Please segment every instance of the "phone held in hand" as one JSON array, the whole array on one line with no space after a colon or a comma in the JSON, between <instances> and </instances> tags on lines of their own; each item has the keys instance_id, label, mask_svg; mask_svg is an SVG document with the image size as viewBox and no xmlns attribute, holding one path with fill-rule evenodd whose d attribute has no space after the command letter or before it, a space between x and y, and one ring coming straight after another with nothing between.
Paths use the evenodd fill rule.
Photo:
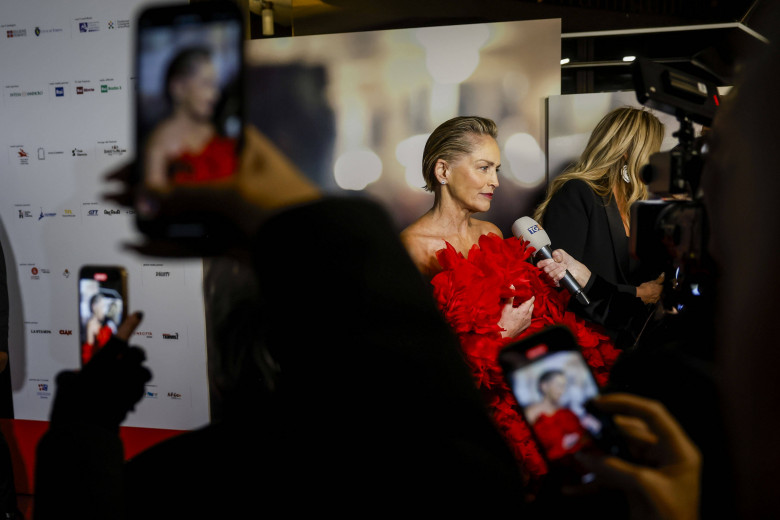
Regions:
<instances>
[{"instance_id":1,"label":"phone held in hand","mask_svg":"<svg viewBox=\"0 0 780 520\"><path fill-rule=\"evenodd\" d=\"M127 277L126 270L119 266L87 265L80 268L78 282L78 299L80 334L80 357L82 366L88 362L106 343L116 332L119 325L127 318Z\"/></svg>"},{"instance_id":2,"label":"phone held in hand","mask_svg":"<svg viewBox=\"0 0 780 520\"><path fill-rule=\"evenodd\" d=\"M552 473L556 474L564 482L571 484L588 482L593 477L578 465L573 455L580 450L589 450L621 456L627 454L623 438L608 415L599 413L587 403L599 395L600 389L571 332L565 326L553 326L507 346L499 353L499 362L506 380L533 435Z\"/></svg>"},{"instance_id":3,"label":"phone held in hand","mask_svg":"<svg viewBox=\"0 0 780 520\"><path fill-rule=\"evenodd\" d=\"M135 207L139 231L157 237L203 238L208 232L208 223L193 213L159 212L158 207L167 190L180 185L207 186L229 181L235 172L242 146L244 117L244 16L236 3L222 1L148 7L139 14L136 26L135 59L136 93L135 97L137 166L130 182L137 192Z\"/></svg>"}]
</instances>

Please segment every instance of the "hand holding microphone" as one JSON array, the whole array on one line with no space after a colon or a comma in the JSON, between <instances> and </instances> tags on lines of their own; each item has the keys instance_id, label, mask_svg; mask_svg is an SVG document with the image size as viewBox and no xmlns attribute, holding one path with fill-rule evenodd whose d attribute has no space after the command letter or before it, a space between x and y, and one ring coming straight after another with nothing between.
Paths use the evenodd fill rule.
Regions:
<instances>
[{"instance_id":1,"label":"hand holding microphone","mask_svg":"<svg viewBox=\"0 0 780 520\"><path fill-rule=\"evenodd\" d=\"M545 271L550 277L568 290L582 305L589 305L590 301L583 291L581 285L568 269L569 266L586 281L590 276L589 270L582 264L578 262L562 250L551 251L550 247L551 243L549 237L542 227L532 218L525 216L516 220L512 226L513 235L526 241L536 250L533 256L534 263Z\"/></svg>"}]
</instances>

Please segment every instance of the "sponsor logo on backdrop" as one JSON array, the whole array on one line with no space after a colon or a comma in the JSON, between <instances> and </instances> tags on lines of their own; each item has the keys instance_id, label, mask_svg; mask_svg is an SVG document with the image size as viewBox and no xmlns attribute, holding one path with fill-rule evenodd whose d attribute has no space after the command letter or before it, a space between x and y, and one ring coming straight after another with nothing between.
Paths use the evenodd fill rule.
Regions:
<instances>
[{"instance_id":1,"label":"sponsor logo on backdrop","mask_svg":"<svg viewBox=\"0 0 780 520\"><path fill-rule=\"evenodd\" d=\"M34 30L34 33L36 37L40 37L41 35L57 33L62 33L64 29L60 28L46 28L42 29L38 26L36 26Z\"/></svg>"},{"instance_id":2,"label":"sponsor logo on backdrop","mask_svg":"<svg viewBox=\"0 0 780 520\"><path fill-rule=\"evenodd\" d=\"M69 269L66 268L62 273L65 278L69 278L70 274L70 273Z\"/></svg>"},{"instance_id":3,"label":"sponsor logo on backdrop","mask_svg":"<svg viewBox=\"0 0 780 520\"><path fill-rule=\"evenodd\" d=\"M61 216L66 218L71 217L76 217L76 214L70 209L63 209L62 215Z\"/></svg>"},{"instance_id":4,"label":"sponsor logo on backdrop","mask_svg":"<svg viewBox=\"0 0 780 520\"><path fill-rule=\"evenodd\" d=\"M90 209L86 209L85 213L89 217L95 217L99 216L100 211L96 206L99 204L96 202L84 202L83 201L82 206L92 206L94 207Z\"/></svg>"},{"instance_id":5,"label":"sponsor logo on backdrop","mask_svg":"<svg viewBox=\"0 0 780 520\"><path fill-rule=\"evenodd\" d=\"M23 98L40 96L44 96L44 90L40 89L22 89L17 85L8 85L5 87L9 90L8 95L11 99Z\"/></svg>"},{"instance_id":6,"label":"sponsor logo on backdrop","mask_svg":"<svg viewBox=\"0 0 780 520\"><path fill-rule=\"evenodd\" d=\"M38 160L45 160L46 156L46 152L44 148L43 147L39 147L37 150L37 156Z\"/></svg>"},{"instance_id":7,"label":"sponsor logo on backdrop","mask_svg":"<svg viewBox=\"0 0 780 520\"><path fill-rule=\"evenodd\" d=\"M56 213L52 212L44 212L42 207L39 215L38 220L41 220L48 217L55 217L56 215Z\"/></svg>"},{"instance_id":8,"label":"sponsor logo on backdrop","mask_svg":"<svg viewBox=\"0 0 780 520\"><path fill-rule=\"evenodd\" d=\"M122 212L118 209L104 209L103 213L106 215L118 215Z\"/></svg>"},{"instance_id":9,"label":"sponsor logo on backdrop","mask_svg":"<svg viewBox=\"0 0 780 520\"><path fill-rule=\"evenodd\" d=\"M111 156L121 156L125 154L127 150L124 148L122 148L115 144L110 146L103 149L104 155Z\"/></svg>"},{"instance_id":10,"label":"sponsor logo on backdrop","mask_svg":"<svg viewBox=\"0 0 780 520\"><path fill-rule=\"evenodd\" d=\"M147 284L184 285L185 279L185 274L181 268L174 265L163 263L142 263L142 283Z\"/></svg>"},{"instance_id":11,"label":"sponsor logo on backdrop","mask_svg":"<svg viewBox=\"0 0 780 520\"><path fill-rule=\"evenodd\" d=\"M24 37L28 34L26 29L8 29L7 28L6 33L7 38L17 38Z\"/></svg>"},{"instance_id":12,"label":"sponsor logo on backdrop","mask_svg":"<svg viewBox=\"0 0 780 520\"><path fill-rule=\"evenodd\" d=\"M30 204L15 204L14 206L18 211L18 215L19 219L24 219L34 217L30 209L29 211Z\"/></svg>"},{"instance_id":13,"label":"sponsor logo on backdrop","mask_svg":"<svg viewBox=\"0 0 780 520\"><path fill-rule=\"evenodd\" d=\"M23 165L29 165L29 153L21 146L17 146L19 147L15 147L15 151L16 159L18 160L18 164Z\"/></svg>"},{"instance_id":14,"label":"sponsor logo on backdrop","mask_svg":"<svg viewBox=\"0 0 780 520\"><path fill-rule=\"evenodd\" d=\"M36 280L40 279L39 271L38 268L34 267L32 267L31 270L31 280Z\"/></svg>"},{"instance_id":15,"label":"sponsor logo on backdrop","mask_svg":"<svg viewBox=\"0 0 780 520\"><path fill-rule=\"evenodd\" d=\"M144 337L146 339L152 339L153 335L151 331L136 331L135 334L136 335Z\"/></svg>"},{"instance_id":16,"label":"sponsor logo on backdrop","mask_svg":"<svg viewBox=\"0 0 780 520\"><path fill-rule=\"evenodd\" d=\"M176 400L180 400L182 399L182 395L176 392L168 392L167 396L171 399Z\"/></svg>"},{"instance_id":17,"label":"sponsor logo on backdrop","mask_svg":"<svg viewBox=\"0 0 780 520\"><path fill-rule=\"evenodd\" d=\"M51 334L51 330L47 329L31 329L30 332L32 334Z\"/></svg>"},{"instance_id":18,"label":"sponsor logo on backdrop","mask_svg":"<svg viewBox=\"0 0 780 520\"><path fill-rule=\"evenodd\" d=\"M66 97L66 88L68 88L69 82L67 81L58 81L49 83L49 85L53 92L55 97Z\"/></svg>"},{"instance_id":19,"label":"sponsor logo on backdrop","mask_svg":"<svg viewBox=\"0 0 780 520\"><path fill-rule=\"evenodd\" d=\"M117 143L117 141L111 140L104 141L98 141L97 143L99 147L102 147L104 155L109 156L122 156L127 152L126 148L120 147Z\"/></svg>"},{"instance_id":20,"label":"sponsor logo on backdrop","mask_svg":"<svg viewBox=\"0 0 780 520\"><path fill-rule=\"evenodd\" d=\"M125 19L123 20L111 20L107 22L108 29L112 30L113 29L126 29L130 27L130 19Z\"/></svg>"},{"instance_id":21,"label":"sponsor logo on backdrop","mask_svg":"<svg viewBox=\"0 0 780 520\"><path fill-rule=\"evenodd\" d=\"M101 87L101 93L107 93L113 91L118 91L122 90L122 89L121 85L115 85L107 84L103 83L105 84L101 84L100 89Z\"/></svg>"},{"instance_id":22,"label":"sponsor logo on backdrop","mask_svg":"<svg viewBox=\"0 0 780 520\"><path fill-rule=\"evenodd\" d=\"M35 390L38 397L42 399L47 399L51 397L50 384L48 379L32 379L32 378L27 381L30 382L32 386Z\"/></svg>"},{"instance_id":23,"label":"sponsor logo on backdrop","mask_svg":"<svg viewBox=\"0 0 780 520\"><path fill-rule=\"evenodd\" d=\"M168 340L178 340L179 338L179 334L180 333L177 332L173 333L162 333L162 338Z\"/></svg>"},{"instance_id":24,"label":"sponsor logo on backdrop","mask_svg":"<svg viewBox=\"0 0 780 520\"><path fill-rule=\"evenodd\" d=\"M83 157L88 155L88 153L82 149L78 148L73 148L72 151L72 156L75 157Z\"/></svg>"},{"instance_id":25,"label":"sponsor logo on backdrop","mask_svg":"<svg viewBox=\"0 0 780 520\"><path fill-rule=\"evenodd\" d=\"M65 335L69 336L72 335L72 330L68 329L60 329L59 332L60 335Z\"/></svg>"},{"instance_id":26,"label":"sponsor logo on backdrop","mask_svg":"<svg viewBox=\"0 0 780 520\"><path fill-rule=\"evenodd\" d=\"M145 392L144 397L148 399L157 399L159 394L156 385L149 385L145 388Z\"/></svg>"},{"instance_id":27,"label":"sponsor logo on backdrop","mask_svg":"<svg viewBox=\"0 0 780 520\"><path fill-rule=\"evenodd\" d=\"M19 144L9 146L9 156L11 164L16 164L21 166L25 166L29 165L30 159L30 155L29 150L31 149L24 145Z\"/></svg>"},{"instance_id":28,"label":"sponsor logo on backdrop","mask_svg":"<svg viewBox=\"0 0 780 520\"><path fill-rule=\"evenodd\" d=\"M95 88L88 85L83 84L81 85L76 85L76 93L77 95L81 95L93 93L95 92ZM89 80L84 80L86 81L82 81L82 83L89 83Z\"/></svg>"},{"instance_id":29,"label":"sponsor logo on backdrop","mask_svg":"<svg viewBox=\"0 0 780 520\"><path fill-rule=\"evenodd\" d=\"M92 33L100 31L100 25L98 21L91 20L90 17L86 19L77 19L78 23L78 28L80 33Z\"/></svg>"},{"instance_id":30,"label":"sponsor logo on backdrop","mask_svg":"<svg viewBox=\"0 0 780 520\"><path fill-rule=\"evenodd\" d=\"M24 91L17 91L9 93L9 97L15 98L20 97L24 97L43 96L44 92L43 90L28 90Z\"/></svg>"}]
</instances>

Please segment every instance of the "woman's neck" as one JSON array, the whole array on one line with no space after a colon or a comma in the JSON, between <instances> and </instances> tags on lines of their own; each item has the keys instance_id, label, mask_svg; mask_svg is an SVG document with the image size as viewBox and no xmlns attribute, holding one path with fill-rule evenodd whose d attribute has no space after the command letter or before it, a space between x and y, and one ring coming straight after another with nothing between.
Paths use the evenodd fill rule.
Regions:
<instances>
[{"instance_id":1,"label":"woman's neck","mask_svg":"<svg viewBox=\"0 0 780 520\"><path fill-rule=\"evenodd\" d=\"M467 236L472 224L472 217L474 212L462 207L450 199L448 200L437 194L433 207L429 210L429 214L435 223L442 231L442 235L452 235Z\"/></svg>"}]
</instances>

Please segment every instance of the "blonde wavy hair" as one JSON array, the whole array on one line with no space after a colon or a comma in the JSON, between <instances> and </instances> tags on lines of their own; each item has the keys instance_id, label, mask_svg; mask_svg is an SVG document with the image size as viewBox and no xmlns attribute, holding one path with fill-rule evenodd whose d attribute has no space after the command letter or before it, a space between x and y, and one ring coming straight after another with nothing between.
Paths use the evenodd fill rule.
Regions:
<instances>
[{"instance_id":1,"label":"blonde wavy hair","mask_svg":"<svg viewBox=\"0 0 780 520\"><path fill-rule=\"evenodd\" d=\"M626 215L630 207L635 201L648 199L648 192L646 186L639 176L641 168L649 162L650 155L659 151L664 135L664 125L652 114L646 110L625 106L613 110L603 117L594 129L584 150L579 159L551 182L543 202L538 205L534 213L534 219L541 224L545 211L553 195L569 180L579 179L587 183L596 194L609 200L616 192L616 201L622 214ZM626 164L631 181L627 183L622 179L621 169Z\"/></svg>"}]
</instances>

